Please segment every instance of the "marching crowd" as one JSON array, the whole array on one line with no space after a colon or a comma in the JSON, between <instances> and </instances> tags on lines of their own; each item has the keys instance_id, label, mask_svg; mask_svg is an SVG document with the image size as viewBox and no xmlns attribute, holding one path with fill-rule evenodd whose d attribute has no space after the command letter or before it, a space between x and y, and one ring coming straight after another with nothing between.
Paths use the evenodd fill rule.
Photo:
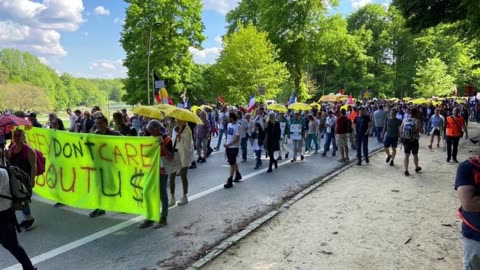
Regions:
<instances>
[{"instance_id":1,"label":"marching crowd","mask_svg":"<svg viewBox=\"0 0 480 270\"><path fill-rule=\"evenodd\" d=\"M356 151L356 164L362 166L362 162L369 163L369 137L375 137L379 143L383 143L387 164L394 166L397 145L401 143L405 155L403 160L404 174L409 177L409 156L413 156L414 169L417 173L421 171L418 154L420 147L418 142L421 134L431 136L428 148L440 147L442 141L447 150L446 162L457 162L458 143L464 132L468 139L467 128L470 110L465 104L458 104L453 100L446 100L440 105L416 105L401 101L397 102L377 100L347 105L340 102L325 104L320 108L314 107L308 111L299 111L275 112L260 104L254 111L249 112L244 108L230 107L224 106L212 109L207 106L194 112L202 119L203 124L195 124L178 119L166 118L161 121L138 115L131 115L124 109L113 114L113 124L109 124L109 118L96 106L89 111L85 111L66 109L71 125L65 128L63 121L54 113L48 114L48 121L43 125L39 122L35 113L16 114L29 119L33 126L74 132L121 136L154 136L160 138L162 164L160 182L162 211L160 221L145 220L139 224L140 228L150 227L161 228L167 224L168 207L176 204L183 205L188 204L188 170L194 169L206 162L212 153L224 148L230 169L224 189L232 188L234 183L242 180L237 158L244 164L252 154L255 160L254 170L262 167L262 152L269 159L267 173L273 173L278 167L278 161L289 158L291 153L291 163L305 160L305 153L336 156L338 150L340 157L337 162L349 162L351 158L349 154L350 150ZM25 135L23 130L18 129L13 132L11 146L4 152L8 162L19 167L34 178L35 156L32 149L25 143ZM26 269L31 269L15 238L7 241L10 245L2 239L4 246L11 251ZM22 209L25 218L19 225L28 230L33 226L34 221L28 202ZM177 203L175 196L175 179L178 174L181 178L183 195ZM97 217L105 214L105 210L97 209L90 213L90 217ZM212 137L217 137L217 144L212 148L211 143ZM168 196L167 186L169 186L170 196Z\"/></svg>"}]
</instances>

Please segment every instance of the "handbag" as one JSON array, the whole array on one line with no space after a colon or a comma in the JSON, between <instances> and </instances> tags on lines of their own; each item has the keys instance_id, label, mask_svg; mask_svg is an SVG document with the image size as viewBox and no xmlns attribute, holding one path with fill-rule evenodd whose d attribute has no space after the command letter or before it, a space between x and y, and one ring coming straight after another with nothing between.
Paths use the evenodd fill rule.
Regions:
<instances>
[{"instance_id":1,"label":"handbag","mask_svg":"<svg viewBox=\"0 0 480 270\"><path fill-rule=\"evenodd\" d=\"M173 153L174 157L173 160L170 161L165 158L164 160L163 158L165 172L168 174L177 173L175 172L179 171L182 167L180 156L178 151L176 151L176 140L175 138L174 148L173 146L174 151Z\"/></svg>"},{"instance_id":2,"label":"handbag","mask_svg":"<svg viewBox=\"0 0 480 270\"><path fill-rule=\"evenodd\" d=\"M464 133L463 131L458 124L453 116L451 116L451 117L458 128L459 128L460 132L460 137L463 137Z\"/></svg>"}]
</instances>

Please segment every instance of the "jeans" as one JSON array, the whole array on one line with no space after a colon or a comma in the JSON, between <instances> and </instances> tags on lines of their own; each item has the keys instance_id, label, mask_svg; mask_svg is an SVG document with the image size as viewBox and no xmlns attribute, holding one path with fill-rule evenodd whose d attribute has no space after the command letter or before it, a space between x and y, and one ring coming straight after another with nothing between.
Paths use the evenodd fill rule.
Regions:
<instances>
[{"instance_id":1,"label":"jeans","mask_svg":"<svg viewBox=\"0 0 480 270\"><path fill-rule=\"evenodd\" d=\"M225 130L223 129L219 129L219 133L218 140L217 144L216 149L219 149L221 145L222 138L225 133Z\"/></svg>"},{"instance_id":2,"label":"jeans","mask_svg":"<svg viewBox=\"0 0 480 270\"><path fill-rule=\"evenodd\" d=\"M184 167L180 169L179 174L181 177L182 185L183 189L183 193L184 195L188 194L188 179L187 177L188 167ZM169 184L170 188L170 192L174 197L175 193L175 181L177 173L178 172L175 172L170 174Z\"/></svg>"},{"instance_id":3,"label":"jeans","mask_svg":"<svg viewBox=\"0 0 480 270\"><path fill-rule=\"evenodd\" d=\"M26 201L25 202L25 203L21 210L24 216L29 216L31 215L30 202Z\"/></svg>"},{"instance_id":4,"label":"jeans","mask_svg":"<svg viewBox=\"0 0 480 270\"><path fill-rule=\"evenodd\" d=\"M13 255L22 266L24 270L25 269L29 270L34 268L31 261L23 248L19 243L17 238L17 234L15 226L15 219L16 221L15 213L12 209L8 209L0 212L0 242L3 246L6 249Z\"/></svg>"},{"instance_id":5,"label":"jeans","mask_svg":"<svg viewBox=\"0 0 480 270\"><path fill-rule=\"evenodd\" d=\"M199 158L204 158L207 156L208 146L208 138L197 138L196 141L197 151ZM202 157L202 153L203 151L203 155Z\"/></svg>"},{"instance_id":6,"label":"jeans","mask_svg":"<svg viewBox=\"0 0 480 270\"><path fill-rule=\"evenodd\" d=\"M289 153L289 151L287 147L286 147L288 139L286 136L284 138L280 138L280 144L279 157L282 157L282 151L286 153Z\"/></svg>"},{"instance_id":7,"label":"jeans","mask_svg":"<svg viewBox=\"0 0 480 270\"><path fill-rule=\"evenodd\" d=\"M317 134L308 134L306 146L307 151L310 151L311 146L312 142L312 140L315 146L315 152L318 152L319 147L317 138Z\"/></svg>"},{"instance_id":8,"label":"jeans","mask_svg":"<svg viewBox=\"0 0 480 270\"><path fill-rule=\"evenodd\" d=\"M377 139L379 143L383 142L382 134L383 128L384 127L375 127L375 132Z\"/></svg>"},{"instance_id":9,"label":"jeans","mask_svg":"<svg viewBox=\"0 0 480 270\"><path fill-rule=\"evenodd\" d=\"M242 154L242 160L245 161L247 160L247 144L248 138L246 137L241 139L241 143L240 143Z\"/></svg>"},{"instance_id":10,"label":"jeans","mask_svg":"<svg viewBox=\"0 0 480 270\"><path fill-rule=\"evenodd\" d=\"M457 160L458 147L459 143L460 137L458 137L446 136L447 152L447 160L450 161L451 159L456 160ZM453 152L452 149L452 145L453 147Z\"/></svg>"},{"instance_id":11,"label":"jeans","mask_svg":"<svg viewBox=\"0 0 480 270\"><path fill-rule=\"evenodd\" d=\"M369 151L368 150L368 135L363 134L365 133L358 134L357 132L356 137L356 143L357 159L360 161L362 157L362 150L363 148L363 153L365 158L368 158Z\"/></svg>"},{"instance_id":12,"label":"jeans","mask_svg":"<svg viewBox=\"0 0 480 270\"><path fill-rule=\"evenodd\" d=\"M161 209L161 220L166 220L166 219L168 215L168 199L167 188L168 174L161 174L160 177L160 189Z\"/></svg>"},{"instance_id":13,"label":"jeans","mask_svg":"<svg viewBox=\"0 0 480 270\"><path fill-rule=\"evenodd\" d=\"M293 144L293 159L296 160L298 152L302 157L303 153L302 148L303 141L301 140L292 140Z\"/></svg>"},{"instance_id":14,"label":"jeans","mask_svg":"<svg viewBox=\"0 0 480 270\"><path fill-rule=\"evenodd\" d=\"M261 156L261 150L254 150L256 157L256 167L260 167L258 166L262 165Z\"/></svg>"},{"instance_id":15,"label":"jeans","mask_svg":"<svg viewBox=\"0 0 480 270\"><path fill-rule=\"evenodd\" d=\"M323 154L327 154L325 153L328 152L330 148L330 144L332 144L333 148L333 152L332 155L335 155L336 151L338 148L336 144L336 140L334 134L332 133L326 132L325 134L325 138L326 142L325 142Z\"/></svg>"},{"instance_id":16,"label":"jeans","mask_svg":"<svg viewBox=\"0 0 480 270\"><path fill-rule=\"evenodd\" d=\"M463 269L466 270L476 270L480 269L480 242L462 236L461 239L463 247Z\"/></svg>"}]
</instances>

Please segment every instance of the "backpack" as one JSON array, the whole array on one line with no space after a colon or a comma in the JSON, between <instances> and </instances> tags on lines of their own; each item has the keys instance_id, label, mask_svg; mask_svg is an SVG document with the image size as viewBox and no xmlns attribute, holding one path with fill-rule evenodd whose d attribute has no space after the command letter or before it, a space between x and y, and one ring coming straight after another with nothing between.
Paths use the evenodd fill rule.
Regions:
<instances>
[{"instance_id":1,"label":"backpack","mask_svg":"<svg viewBox=\"0 0 480 270\"><path fill-rule=\"evenodd\" d=\"M29 175L19 168L15 166L8 166L0 165L0 169L7 171L9 179L9 182L11 197L6 196L1 194L0 197L11 200L12 202L12 207L14 210L18 210L22 209L25 203L31 201L32 192L33 186L32 188L32 183Z\"/></svg>"},{"instance_id":2,"label":"backpack","mask_svg":"<svg viewBox=\"0 0 480 270\"><path fill-rule=\"evenodd\" d=\"M46 162L45 158L42 153L42 152L27 145L26 144L24 148L22 151L23 155L26 160L28 160L28 148L30 148L35 152L36 158L36 176L42 175L45 171L45 166ZM15 145L14 145L9 149L10 153L12 153L14 151L15 147Z\"/></svg>"},{"instance_id":3,"label":"backpack","mask_svg":"<svg viewBox=\"0 0 480 270\"><path fill-rule=\"evenodd\" d=\"M401 138L403 139L410 140L414 140L418 139L417 129L417 125L416 120L410 118L405 121L402 129Z\"/></svg>"}]
</instances>

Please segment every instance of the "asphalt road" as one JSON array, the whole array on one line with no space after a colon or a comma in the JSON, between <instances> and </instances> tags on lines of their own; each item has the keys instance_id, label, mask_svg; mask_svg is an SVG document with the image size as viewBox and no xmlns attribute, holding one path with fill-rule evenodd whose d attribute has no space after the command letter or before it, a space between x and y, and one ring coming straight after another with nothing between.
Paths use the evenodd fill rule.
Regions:
<instances>
[{"instance_id":1,"label":"asphalt road","mask_svg":"<svg viewBox=\"0 0 480 270\"><path fill-rule=\"evenodd\" d=\"M52 202L35 197L31 208L36 221L33 229L19 234L19 239L36 266L40 269L179 269L185 268L207 252L209 248L234 233L242 229L251 222L313 182L317 178L326 175L345 164L337 161L339 154L335 157L331 157L331 151L325 158L319 155L307 155L303 162L292 163L288 160L283 160L279 163L280 167L271 174L266 173L268 160L263 159L263 168L254 171L255 161L249 148L248 163L240 163L240 169L244 180L228 190L223 189L229 170L223 151L216 152L203 164L199 164L197 169L189 170L189 204L182 206L175 206L169 209L168 226L160 229L147 228L139 229L135 224L143 218L119 213L108 213L104 216L92 219L87 216L89 211L68 207L54 208ZM14 258L4 249L0 247L0 269L21 269ZM375 138L370 138L370 151L380 147ZM181 179L177 177L177 200L181 198ZM356 152L350 151L350 158L354 159ZM212 139L212 146L216 145L216 139ZM17 213L19 220L22 220L21 213Z\"/></svg>"}]
</instances>

